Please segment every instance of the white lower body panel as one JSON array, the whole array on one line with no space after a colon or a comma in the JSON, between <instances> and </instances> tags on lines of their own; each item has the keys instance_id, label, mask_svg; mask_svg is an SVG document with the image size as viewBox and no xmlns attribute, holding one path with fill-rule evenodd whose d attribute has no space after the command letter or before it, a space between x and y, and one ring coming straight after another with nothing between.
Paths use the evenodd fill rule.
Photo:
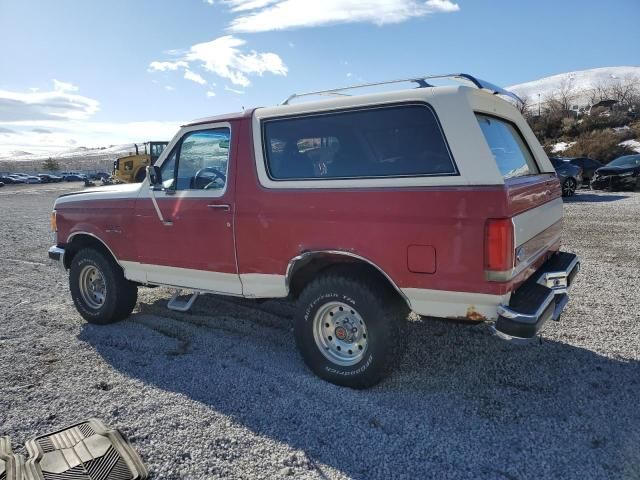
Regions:
<instances>
[{"instance_id":1,"label":"white lower body panel","mask_svg":"<svg viewBox=\"0 0 640 480\"><path fill-rule=\"evenodd\" d=\"M511 294L501 295L495 295L463 292L410 288L403 288L402 292L410 302L411 309L420 315L447 318L464 319L477 321L490 320L497 320L497 307L501 304L508 304Z\"/></svg>"},{"instance_id":2,"label":"white lower body panel","mask_svg":"<svg viewBox=\"0 0 640 480\"><path fill-rule=\"evenodd\" d=\"M233 295L244 295L239 275L230 273L215 272L158 265L143 264L136 262L121 261L120 263L124 270L125 278L135 282L171 286L181 288Z\"/></svg>"},{"instance_id":3,"label":"white lower body panel","mask_svg":"<svg viewBox=\"0 0 640 480\"><path fill-rule=\"evenodd\" d=\"M251 273L238 275L234 274L187 269L175 267L142 264L137 262L120 261L125 271L125 277L132 281L231 295L239 295L251 298L282 298L289 295L284 275ZM410 304L411 309L419 315L472 320L497 320L497 305L508 304L510 294L501 296L495 295L412 288L404 288L400 290Z\"/></svg>"}]
</instances>

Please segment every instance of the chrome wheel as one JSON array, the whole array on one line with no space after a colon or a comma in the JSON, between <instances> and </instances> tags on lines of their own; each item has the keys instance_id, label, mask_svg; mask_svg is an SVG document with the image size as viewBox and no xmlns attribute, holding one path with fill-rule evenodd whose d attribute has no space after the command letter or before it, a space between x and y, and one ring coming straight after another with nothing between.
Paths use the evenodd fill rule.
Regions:
<instances>
[{"instance_id":1,"label":"chrome wheel","mask_svg":"<svg viewBox=\"0 0 640 480\"><path fill-rule=\"evenodd\" d=\"M104 304L106 297L106 283L104 277L98 268L92 265L86 265L81 271L79 277L79 289L82 299L89 308L98 309Z\"/></svg>"},{"instance_id":2,"label":"chrome wheel","mask_svg":"<svg viewBox=\"0 0 640 480\"><path fill-rule=\"evenodd\" d=\"M316 314L313 320L313 332L316 345L326 358L337 365L346 366L354 365L362 359L367 349L368 343L366 324L358 312L352 307L344 303L334 301L323 305Z\"/></svg>"},{"instance_id":3,"label":"chrome wheel","mask_svg":"<svg viewBox=\"0 0 640 480\"><path fill-rule=\"evenodd\" d=\"M571 178L568 178L564 183L562 188L564 196L569 197L574 195L576 190L577 185L575 180Z\"/></svg>"}]
</instances>

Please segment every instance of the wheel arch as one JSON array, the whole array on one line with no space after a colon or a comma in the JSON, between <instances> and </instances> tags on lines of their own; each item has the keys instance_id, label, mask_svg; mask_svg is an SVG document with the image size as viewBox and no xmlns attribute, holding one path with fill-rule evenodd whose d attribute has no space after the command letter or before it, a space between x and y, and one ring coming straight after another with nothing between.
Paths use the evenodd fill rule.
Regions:
<instances>
[{"instance_id":1,"label":"wheel arch","mask_svg":"<svg viewBox=\"0 0 640 480\"><path fill-rule=\"evenodd\" d=\"M83 231L75 232L68 237L67 242L65 246L64 265L66 269L70 269L74 256L83 248L94 248L110 256L116 264L122 268L118 260L113 252L101 238L91 233Z\"/></svg>"},{"instance_id":2,"label":"wheel arch","mask_svg":"<svg viewBox=\"0 0 640 480\"><path fill-rule=\"evenodd\" d=\"M296 298L300 293L304 287L314 276L327 269L336 266L352 265L354 268L367 270L376 276L393 290L405 301L410 309L412 304L404 293L391 277L379 266L368 258L351 252L339 250L315 250L305 252L291 259L287 267L285 278L285 284L288 294Z\"/></svg>"}]
</instances>

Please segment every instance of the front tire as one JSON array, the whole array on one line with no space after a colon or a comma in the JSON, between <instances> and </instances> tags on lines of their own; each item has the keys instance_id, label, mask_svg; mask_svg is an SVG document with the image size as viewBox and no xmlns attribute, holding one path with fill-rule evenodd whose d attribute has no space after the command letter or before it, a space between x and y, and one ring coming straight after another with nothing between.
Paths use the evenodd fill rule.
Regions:
<instances>
[{"instance_id":1,"label":"front tire","mask_svg":"<svg viewBox=\"0 0 640 480\"><path fill-rule=\"evenodd\" d=\"M71 295L77 310L86 321L93 324L109 324L122 320L130 315L137 301L137 285L125 279L123 272L113 259L102 252L92 248L86 248L79 251L72 260L69 277Z\"/></svg>"},{"instance_id":2,"label":"front tire","mask_svg":"<svg viewBox=\"0 0 640 480\"><path fill-rule=\"evenodd\" d=\"M320 377L332 383L353 388L366 388L374 385L392 370L404 350L404 333L405 321L409 310L405 302L386 284L370 277L369 272L364 272L360 275L338 269L316 279L306 287L299 298L294 327L296 342L306 365Z\"/></svg>"}]
</instances>

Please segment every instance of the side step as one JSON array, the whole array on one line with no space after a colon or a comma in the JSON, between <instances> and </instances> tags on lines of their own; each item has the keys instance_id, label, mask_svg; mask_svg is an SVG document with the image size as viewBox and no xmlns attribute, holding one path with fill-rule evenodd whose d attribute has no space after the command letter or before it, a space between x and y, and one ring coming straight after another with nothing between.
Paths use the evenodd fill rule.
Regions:
<instances>
[{"instance_id":1,"label":"side step","mask_svg":"<svg viewBox=\"0 0 640 480\"><path fill-rule=\"evenodd\" d=\"M172 297L167 304L167 308L171 310L181 312L185 312L189 311L197 299L201 292L196 291L186 300L179 300L178 298L180 295L182 290L177 288Z\"/></svg>"},{"instance_id":2,"label":"side step","mask_svg":"<svg viewBox=\"0 0 640 480\"><path fill-rule=\"evenodd\" d=\"M98 479L119 480L142 480L148 478L149 474L137 453L119 431L107 428L102 422L96 419L91 419L56 432L41 436L29 441L25 445L29 453L23 478L27 480L94 480Z\"/></svg>"},{"instance_id":3,"label":"side step","mask_svg":"<svg viewBox=\"0 0 640 480\"><path fill-rule=\"evenodd\" d=\"M0 437L0 480L23 480L23 474L25 461L22 455L13 454L9 437Z\"/></svg>"}]
</instances>

